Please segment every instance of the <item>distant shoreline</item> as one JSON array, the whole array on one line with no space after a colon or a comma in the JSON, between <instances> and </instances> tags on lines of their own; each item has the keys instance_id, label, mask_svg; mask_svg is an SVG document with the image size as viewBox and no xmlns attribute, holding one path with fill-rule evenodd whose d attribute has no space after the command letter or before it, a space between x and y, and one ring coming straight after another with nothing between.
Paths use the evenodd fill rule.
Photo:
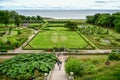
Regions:
<instances>
[{"instance_id":1,"label":"distant shoreline","mask_svg":"<svg viewBox=\"0 0 120 80\"><path fill-rule=\"evenodd\" d=\"M120 12L120 10L14 10L17 12L22 15L29 16L34 16L38 15L42 17L48 18L59 19L86 19L86 16L93 15L97 13L108 13L112 14L113 13Z\"/></svg>"}]
</instances>

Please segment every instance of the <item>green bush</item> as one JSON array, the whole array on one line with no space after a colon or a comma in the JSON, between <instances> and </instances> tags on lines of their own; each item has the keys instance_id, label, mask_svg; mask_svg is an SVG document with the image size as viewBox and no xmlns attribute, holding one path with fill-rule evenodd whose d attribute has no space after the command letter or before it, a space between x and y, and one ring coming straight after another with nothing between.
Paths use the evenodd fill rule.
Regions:
<instances>
[{"instance_id":1,"label":"green bush","mask_svg":"<svg viewBox=\"0 0 120 80\"><path fill-rule=\"evenodd\" d=\"M0 44L5 44L7 42L7 38L5 37L0 37Z\"/></svg>"},{"instance_id":2,"label":"green bush","mask_svg":"<svg viewBox=\"0 0 120 80\"><path fill-rule=\"evenodd\" d=\"M111 40L111 45L118 45L118 42L117 41Z\"/></svg>"},{"instance_id":3,"label":"green bush","mask_svg":"<svg viewBox=\"0 0 120 80\"><path fill-rule=\"evenodd\" d=\"M21 30L17 30L17 34L20 35L22 33Z\"/></svg>"},{"instance_id":4,"label":"green bush","mask_svg":"<svg viewBox=\"0 0 120 80\"><path fill-rule=\"evenodd\" d=\"M113 52L111 53L110 53L108 57L109 57L109 60L120 60L120 53Z\"/></svg>"},{"instance_id":5,"label":"green bush","mask_svg":"<svg viewBox=\"0 0 120 80\"><path fill-rule=\"evenodd\" d=\"M9 36L8 41L12 47L13 46L15 48L19 46L19 42L17 40L14 36L11 37L10 38Z\"/></svg>"},{"instance_id":6,"label":"green bush","mask_svg":"<svg viewBox=\"0 0 120 80\"><path fill-rule=\"evenodd\" d=\"M65 69L68 74L71 72L74 72L75 75L81 75L81 72L79 72L83 70L83 66L82 63L84 62L74 59L76 58L71 58L69 59L68 60L65 66Z\"/></svg>"},{"instance_id":7,"label":"green bush","mask_svg":"<svg viewBox=\"0 0 120 80\"><path fill-rule=\"evenodd\" d=\"M67 61L66 65L65 63L65 69L68 74L71 72L74 72L75 75L77 75L81 76L85 74L95 73L97 70L95 67L95 66L92 62L88 61L84 62L78 59L74 58L69 58Z\"/></svg>"}]
</instances>

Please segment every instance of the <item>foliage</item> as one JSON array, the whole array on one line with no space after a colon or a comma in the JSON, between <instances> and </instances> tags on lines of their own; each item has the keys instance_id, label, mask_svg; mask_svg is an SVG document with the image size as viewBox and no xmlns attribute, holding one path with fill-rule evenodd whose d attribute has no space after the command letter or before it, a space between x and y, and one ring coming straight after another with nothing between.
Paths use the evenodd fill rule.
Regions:
<instances>
[{"instance_id":1,"label":"foliage","mask_svg":"<svg viewBox=\"0 0 120 80\"><path fill-rule=\"evenodd\" d=\"M0 10L0 23L4 23L6 27L7 26L8 26L9 23L13 24L11 23L14 23L18 28L21 22L22 23L26 23L26 21L31 23L35 22L36 23L44 23L44 22L43 18L37 15L38 16L29 16L19 15L17 12L13 11L4 10Z\"/></svg>"},{"instance_id":2,"label":"foliage","mask_svg":"<svg viewBox=\"0 0 120 80\"><path fill-rule=\"evenodd\" d=\"M31 24L27 27L37 30L40 29L42 26L42 24Z\"/></svg>"},{"instance_id":3,"label":"foliage","mask_svg":"<svg viewBox=\"0 0 120 80\"><path fill-rule=\"evenodd\" d=\"M1 74L6 75L11 78L14 79L27 79L25 78L29 79L31 75L34 76L36 75L36 70L43 74L44 73L49 73L49 71L53 68L57 58L56 58L54 54L48 54L42 53L44 54L40 53L42 54L26 54L18 55L11 59L4 62L0 64L0 76Z\"/></svg>"},{"instance_id":4,"label":"foliage","mask_svg":"<svg viewBox=\"0 0 120 80\"><path fill-rule=\"evenodd\" d=\"M15 25L19 26L20 24L20 19L18 13L17 13L14 11L0 10L0 14L1 18L0 17L1 21L0 23L4 23L6 26L10 23L15 23Z\"/></svg>"},{"instance_id":5,"label":"foliage","mask_svg":"<svg viewBox=\"0 0 120 80\"><path fill-rule=\"evenodd\" d=\"M116 32L119 32L120 34L120 23L116 23L115 26L115 28L114 28Z\"/></svg>"},{"instance_id":6,"label":"foliage","mask_svg":"<svg viewBox=\"0 0 120 80\"><path fill-rule=\"evenodd\" d=\"M82 34L81 33L81 32L77 30L77 33L83 38L81 39L85 39L84 40L87 44L87 46L86 47L90 45L93 49L97 49L99 48L95 45L88 39Z\"/></svg>"},{"instance_id":7,"label":"foliage","mask_svg":"<svg viewBox=\"0 0 120 80\"><path fill-rule=\"evenodd\" d=\"M74 22L67 21L66 25L65 23L65 27L66 27L72 30L76 30L77 28L77 24Z\"/></svg>"},{"instance_id":8,"label":"foliage","mask_svg":"<svg viewBox=\"0 0 120 80\"><path fill-rule=\"evenodd\" d=\"M87 26L83 27L85 26L81 27L81 25L78 29L82 34L87 35L97 35L95 34L102 35L108 35L109 33L109 31L107 30L105 30L101 28L93 26Z\"/></svg>"},{"instance_id":9,"label":"foliage","mask_svg":"<svg viewBox=\"0 0 120 80\"><path fill-rule=\"evenodd\" d=\"M79 26L78 29L80 32L81 33L86 37L99 48L102 49L118 49L120 46L120 41L119 36L120 38L119 33L117 33L112 30L107 29L103 28L93 25L86 25L84 26Z\"/></svg>"},{"instance_id":10,"label":"foliage","mask_svg":"<svg viewBox=\"0 0 120 80\"><path fill-rule=\"evenodd\" d=\"M17 27L19 27L21 20L20 22L20 17L18 13L14 11L11 11L10 13L11 17L11 21L12 19L14 23Z\"/></svg>"},{"instance_id":11,"label":"foliage","mask_svg":"<svg viewBox=\"0 0 120 80\"><path fill-rule=\"evenodd\" d=\"M14 49L22 45L28 38L28 37L32 32L30 29L26 28L22 29L14 29L14 31L10 32L12 33L8 35L10 36L6 36L0 37L0 51L5 51L9 50Z\"/></svg>"},{"instance_id":12,"label":"foliage","mask_svg":"<svg viewBox=\"0 0 120 80\"><path fill-rule=\"evenodd\" d=\"M83 76L83 75L92 73L96 72L95 67L96 66L89 61L84 62L78 59L74 58L70 58L66 61L68 62L65 64L65 69L68 74L71 72L74 72L75 75Z\"/></svg>"},{"instance_id":13,"label":"foliage","mask_svg":"<svg viewBox=\"0 0 120 80\"><path fill-rule=\"evenodd\" d=\"M120 23L119 21L120 19L120 14L118 11L117 13L113 13L112 15L104 13L103 14L99 14L99 13L92 16L87 16L86 19L87 17L87 21L86 22L90 24L98 25L104 27L110 28L114 28L116 32L120 32L120 25L119 27Z\"/></svg>"},{"instance_id":14,"label":"foliage","mask_svg":"<svg viewBox=\"0 0 120 80\"><path fill-rule=\"evenodd\" d=\"M113 52L109 54L109 60L120 60L120 52Z\"/></svg>"},{"instance_id":15,"label":"foliage","mask_svg":"<svg viewBox=\"0 0 120 80\"><path fill-rule=\"evenodd\" d=\"M45 22L43 18L40 16L39 15L35 16L29 16L19 15L21 20L21 23L28 23L26 22L33 23L44 23Z\"/></svg>"},{"instance_id":16,"label":"foliage","mask_svg":"<svg viewBox=\"0 0 120 80\"><path fill-rule=\"evenodd\" d=\"M75 79L76 80L119 80L120 79L119 75L120 77L120 70L119 66L120 68L120 63L118 62L111 62L112 65L106 67L106 65L104 65L100 64L102 65L98 65L102 67L98 67L98 69L97 73L88 74L81 77L80 76L76 76Z\"/></svg>"},{"instance_id":17,"label":"foliage","mask_svg":"<svg viewBox=\"0 0 120 80\"><path fill-rule=\"evenodd\" d=\"M78 70L79 70L80 67L83 66L82 70L80 71L82 74L83 75L76 73L78 74L74 74L74 76L75 80L112 80L110 79L114 80L118 80L120 79L119 75L120 77L120 67L119 69L120 65L120 62L118 61L110 61L110 65L108 66L109 65L105 65L105 63L107 59L107 56L106 58L100 57L96 58L98 57L95 58L95 57L96 56L92 57L88 55L90 57L88 58L89 57L84 58L86 57L82 57L86 55L81 55L80 58L77 54L76 58L74 54L74 58L72 57L73 58L68 58L68 59L65 65L65 69L67 70L71 69L72 67L74 72L74 69L76 70L75 71ZM79 69L78 67L75 66L80 66ZM68 69L66 69L66 68L67 65L67 68L70 68ZM67 72L69 75L70 70L69 72ZM101 55L96 55L99 56ZM78 64L75 63L77 62ZM80 63L81 61L81 65ZM69 62L69 66L68 64ZM77 70L76 68L78 68ZM74 66L71 66L72 65Z\"/></svg>"},{"instance_id":18,"label":"foliage","mask_svg":"<svg viewBox=\"0 0 120 80\"><path fill-rule=\"evenodd\" d=\"M0 11L3 12L3 17L2 15L3 23L7 26L8 25L10 17L10 15L9 11L5 10L7 11Z\"/></svg>"}]
</instances>

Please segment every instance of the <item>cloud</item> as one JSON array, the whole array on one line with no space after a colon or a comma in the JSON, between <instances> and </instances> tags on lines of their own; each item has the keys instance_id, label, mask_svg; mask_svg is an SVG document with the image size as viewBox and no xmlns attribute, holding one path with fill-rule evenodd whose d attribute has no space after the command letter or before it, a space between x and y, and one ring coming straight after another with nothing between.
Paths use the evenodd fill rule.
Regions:
<instances>
[{"instance_id":1,"label":"cloud","mask_svg":"<svg viewBox=\"0 0 120 80\"><path fill-rule=\"evenodd\" d=\"M24 0L0 0L0 7L1 5L0 9L111 9L115 8L113 9L118 9L118 7L111 7L114 5L119 6L120 2L120 0L114 0L116 1L110 0L28 0L30 1ZM102 7L103 6L105 7Z\"/></svg>"},{"instance_id":2,"label":"cloud","mask_svg":"<svg viewBox=\"0 0 120 80\"><path fill-rule=\"evenodd\" d=\"M116 0L105 0L107 1L103 0L96 0L95 3L101 3L102 4L113 3L111 4L116 3L120 3L120 1Z\"/></svg>"},{"instance_id":3,"label":"cloud","mask_svg":"<svg viewBox=\"0 0 120 80\"><path fill-rule=\"evenodd\" d=\"M106 1L95 1L95 3L109 3Z\"/></svg>"}]
</instances>

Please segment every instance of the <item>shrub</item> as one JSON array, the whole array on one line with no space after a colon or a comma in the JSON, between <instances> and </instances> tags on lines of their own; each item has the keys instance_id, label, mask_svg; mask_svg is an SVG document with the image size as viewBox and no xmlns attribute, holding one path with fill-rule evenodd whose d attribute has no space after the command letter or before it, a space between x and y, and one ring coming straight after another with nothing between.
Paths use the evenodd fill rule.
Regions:
<instances>
[{"instance_id":1,"label":"shrub","mask_svg":"<svg viewBox=\"0 0 120 80\"><path fill-rule=\"evenodd\" d=\"M118 45L118 43L116 41L112 40L111 41L111 45Z\"/></svg>"},{"instance_id":2,"label":"shrub","mask_svg":"<svg viewBox=\"0 0 120 80\"><path fill-rule=\"evenodd\" d=\"M90 61L86 61L83 65L85 65L83 67L83 71L81 71L83 75L86 74L91 74L96 72L98 70L94 67L96 66Z\"/></svg>"},{"instance_id":3,"label":"shrub","mask_svg":"<svg viewBox=\"0 0 120 80\"><path fill-rule=\"evenodd\" d=\"M97 41L100 41L100 38L98 37L93 38Z\"/></svg>"},{"instance_id":4,"label":"shrub","mask_svg":"<svg viewBox=\"0 0 120 80\"><path fill-rule=\"evenodd\" d=\"M69 58L67 61L66 66L65 64L65 69L68 74L71 72L74 72L75 75L77 75L81 76L85 74L95 73L97 71L94 64L92 62L88 61L84 62L78 59L74 58Z\"/></svg>"},{"instance_id":5,"label":"shrub","mask_svg":"<svg viewBox=\"0 0 120 80\"><path fill-rule=\"evenodd\" d=\"M72 73L73 71L75 75L81 75L81 72L79 72L83 70L83 65L82 64L83 62L78 60L74 58L70 58L70 60L69 58L65 66L65 69L68 74L72 71Z\"/></svg>"},{"instance_id":6,"label":"shrub","mask_svg":"<svg viewBox=\"0 0 120 80\"><path fill-rule=\"evenodd\" d=\"M0 44L5 44L7 42L7 38L5 37L0 37Z\"/></svg>"},{"instance_id":7,"label":"shrub","mask_svg":"<svg viewBox=\"0 0 120 80\"><path fill-rule=\"evenodd\" d=\"M21 30L17 30L17 34L20 35L22 33Z\"/></svg>"},{"instance_id":8,"label":"shrub","mask_svg":"<svg viewBox=\"0 0 120 80\"><path fill-rule=\"evenodd\" d=\"M11 37L10 38L9 36L8 41L11 45L12 46L15 48L19 46L19 42L17 40L14 36Z\"/></svg>"},{"instance_id":9,"label":"shrub","mask_svg":"<svg viewBox=\"0 0 120 80\"><path fill-rule=\"evenodd\" d=\"M115 38L116 41L120 41L120 38L118 37Z\"/></svg>"},{"instance_id":10,"label":"shrub","mask_svg":"<svg viewBox=\"0 0 120 80\"><path fill-rule=\"evenodd\" d=\"M109 60L120 60L120 53L113 52L111 53L110 53L108 57L109 57Z\"/></svg>"}]
</instances>

